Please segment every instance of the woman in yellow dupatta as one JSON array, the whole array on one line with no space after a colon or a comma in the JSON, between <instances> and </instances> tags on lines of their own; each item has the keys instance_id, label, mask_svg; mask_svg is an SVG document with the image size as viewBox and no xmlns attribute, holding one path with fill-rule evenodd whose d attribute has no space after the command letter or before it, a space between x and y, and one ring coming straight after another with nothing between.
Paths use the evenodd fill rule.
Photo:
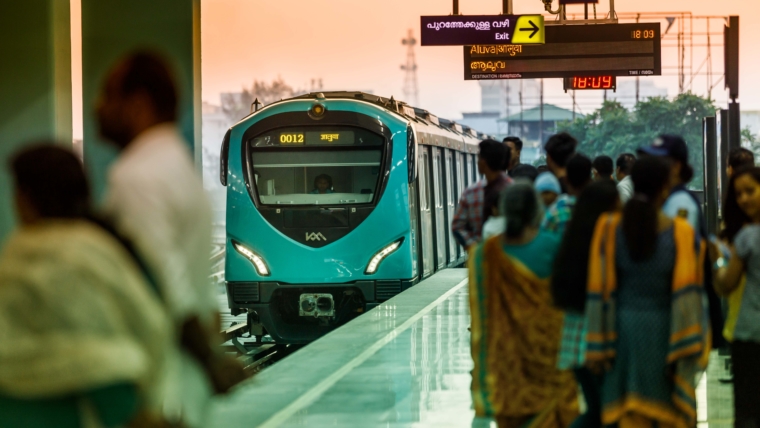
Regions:
<instances>
[{"instance_id":1,"label":"woman in yellow dupatta","mask_svg":"<svg viewBox=\"0 0 760 428\"><path fill-rule=\"evenodd\" d=\"M696 426L696 407L695 388L696 376L706 365L710 344L710 331L702 279L704 247L687 221L680 218L670 219L660 210L668 195L669 165L665 159L646 156L636 163L631 174L635 191L633 198L627 203L622 215L610 214L601 217L597 225L590 252L586 311L587 323L587 365L596 372L605 371L602 389L602 424L622 427L652 427L687 428Z\"/></svg>"},{"instance_id":2,"label":"woman in yellow dupatta","mask_svg":"<svg viewBox=\"0 0 760 428\"><path fill-rule=\"evenodd\" d=\"M542 208L531 184L518 182L508 187L503 194L500 212L504 213L507 223L505 234L494 237L472 250L470 260L470 304L472 320L471 350L475 366L473 371L472 394L477 417L494 417L500 428L539 427L566 427L578 416L576 388L572 373L555 369L562 325L562 313L552 306L548 278L551 272L552 261L559 247L559 237L552 233L539 231L538 226L542 217Z\"/></svg>"}]
</instances>

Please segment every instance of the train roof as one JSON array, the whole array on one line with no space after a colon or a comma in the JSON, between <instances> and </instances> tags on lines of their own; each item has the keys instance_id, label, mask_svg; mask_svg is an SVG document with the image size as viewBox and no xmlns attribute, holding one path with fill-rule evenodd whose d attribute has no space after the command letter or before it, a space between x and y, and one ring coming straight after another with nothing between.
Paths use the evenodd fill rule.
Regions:
<instances>
[{"instance_id":1,"label":"train roof","mask_svg":"<svg viewBox=\"0 0 760 428\"><path fill-rule=\"evenodd\" d=\"M420 123L441 128L454 133L481 140L490 138L495 140L495 137L479 132L469 127L444 118L440 118L426 110L416 107L411 106L402 101L395 100L394 97L388 98L362 92L348 91L335 91L331 92L313 92L291 98L289 99L347 99L358 100L371 103L399 114Z\"/></svg>"}]
</instances>

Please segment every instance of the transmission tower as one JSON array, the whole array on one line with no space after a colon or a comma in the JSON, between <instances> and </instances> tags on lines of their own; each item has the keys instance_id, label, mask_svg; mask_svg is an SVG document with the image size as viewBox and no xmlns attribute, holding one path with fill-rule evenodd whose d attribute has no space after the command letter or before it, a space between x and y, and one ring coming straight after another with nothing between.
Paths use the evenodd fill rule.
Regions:
<instances>
[{"instance_id":1,"label":"transmission tower","mask_svg":"<svg viewBox=\"0 0 760 428\"><path fill-rule=\"evenodd\" d=\"M413 35L413 30L409 28L407 37L402 40L402 45L407 46L407 50L406 65L401 65L401 69L405 71L404 86L403 91L406 101L416 106L418 105L418 88L416 71L417 67L414 48L417 42Z\"/></svg>"}]
</instances>

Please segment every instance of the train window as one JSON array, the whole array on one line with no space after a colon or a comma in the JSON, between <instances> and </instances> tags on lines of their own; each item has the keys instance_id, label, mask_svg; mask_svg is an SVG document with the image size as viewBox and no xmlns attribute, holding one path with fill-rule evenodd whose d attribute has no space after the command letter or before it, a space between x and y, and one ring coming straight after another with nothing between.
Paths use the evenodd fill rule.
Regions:
<instances>
[{"instance_id":1,"label":"train window","mask_svg":"<svg viewBox=\"0 0 760 428\"><path fill-rule=\"evenodd\" d=\"M254 175L255 189L262 204L269 205L285 204L294 205L339 205L369 203L373 202L379 179L383 150L383 146L374 144L383 141L381 137L364 130L315 129L307 128L302 133L298 128L274 131L250 140L250 161ZM263 150L259 150L266 141L273 142ZM365 135L370 137L363 140L359 135ZM318 145L335 147L313 147Z\"/></svg>"},{"instance_id":2,"label":"train window","mask_svg":"<svg viewBox=\"0 0 760 428\"><path fill-rule=\"evenodd\" d=\"M452 153L448 151L446 153L446 172L445 176L447 177L446 183L447 195L447 199L449 205L454 201L453 191L454 181L455 183L452 167Z\"/></svg>"},{"instance_id":3,"label":"train window","mask_svg":"<svg viewBox=\"0 0 760 428\"><path fill-rule=\"evenodd\" d=\"M425 150L420 157L419 169L421 202L420 206L421 210L426 210L430 208L430 202L429 182L428 184L429 177L427 172L428 170L428 154Z\"/></svg>"},{"instance_id":4,"label":"train window","mask_svg":"<svg viewBox=\"0 0 760 428\"><path fill-rule=\"evenodd\" d=\"M462 193L463 193L465 187L465 183L463 182L464 176L464 162L463 164L464 155L460 153L456 154L457 184L457 193L456 191L457 203L458 203Z\"/></svg>"},{"instance_id":5,"label":"train window","mask_svg":"<svg viewBox=\"0 0 760 428\"><path fill-rule=\"evenodd\" d=\"M444 173L443 158L440 151L438 151L436 158L438 186L437 187L437 207L444 207L444 195L443 191L444 185Z\"/></svg>"}]
</instances>

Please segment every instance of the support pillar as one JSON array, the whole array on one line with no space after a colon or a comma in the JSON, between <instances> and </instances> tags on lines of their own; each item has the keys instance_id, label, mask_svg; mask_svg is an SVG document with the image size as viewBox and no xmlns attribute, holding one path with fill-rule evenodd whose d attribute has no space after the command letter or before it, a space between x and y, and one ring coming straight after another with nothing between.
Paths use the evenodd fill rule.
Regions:
<instances>
[{"instance_id":1,"label":"support pillar","mask_svg":"<svg viewBox=\"0 0 760 428\"><path fill-rule=\"evenodd\" d=\"M705 203L703 208L706 219L708 233L716 235L719 231L719 208L721 201L718 186L719 169L718 160L719 147L718 146L718 133L716 117L705 117L703 120L703 145L704 179L704 199Z\"/></svg>"},{"instance_id":2,"label":"support pillar","mask_svg":"<svg viewBox=\"0 0 760 428\"><path fill-rule=\"evenodd\" d=\"M200 69L200 0L140 0L120 1L82 0L82 53L84 140L85 163L91 178L96 197L100 198L105 194L108 169L117 155L116 149L99 136L94 107L107 73L120 58L137 49L150 49L164 56L170 63L179 91L179 101L178 124L193 153L199 170L201 166L201 102Z\"/></svg>"},{"instance_id":3,"label":"support pillar","mask_svg":"<svg viewBox=\"0 0 760 428\"><path fill-rule=\"evenodd\" d=\"M0 9L0 97L0 248L15 225L15 214L13 201L12 180L7 169L9 157L24 146L42 139L54 139L70 146L72 141L71 45L70 40L70 8L68 0L25 0L4 2Z\"/></svg>"}]
</instances>

